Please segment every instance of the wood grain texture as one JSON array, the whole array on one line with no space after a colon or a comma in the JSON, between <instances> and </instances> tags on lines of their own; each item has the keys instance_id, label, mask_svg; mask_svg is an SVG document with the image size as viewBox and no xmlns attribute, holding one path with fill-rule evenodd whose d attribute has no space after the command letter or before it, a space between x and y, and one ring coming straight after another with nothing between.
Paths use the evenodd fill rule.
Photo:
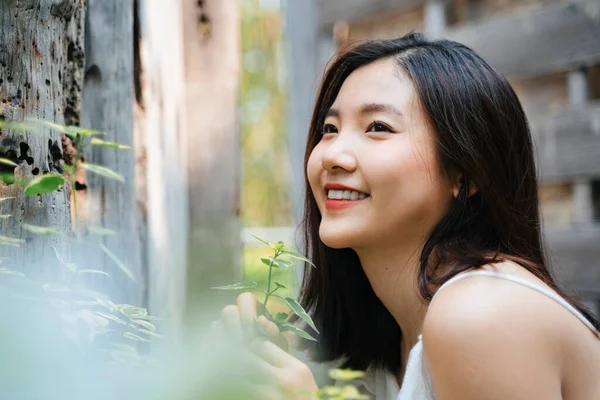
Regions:
<instances>
[{"instance_id":1,"label":"wood grain texture","mask_svg":"<svg viewBox=\"0 0 600 400\"><path fill-rule=\"evenodd\" d=\"M140 140L145 142L146 181L147 237L148 308L150 313L164 319L165 325L179 334L185 320L186 306L186 280L188 260L189 211L187 187L187 148L185 132L185 81L183 51L183 30L173 28L182 26L182 2L139 1L139 11L141 27L140 56L140 68L135 72L143 96L144 114L138 119Z\"/></svg>"},{"instance_id":2,"label":"wood grain texture","mask_svg":"<svg viewBox=\"0 0 600 400\"><path fill-rule=\"evenodd\" d=\"M83 20L83 2L79 0L5 0L0 3L0 96L4 117L8 120L20 121L28 118L49 120L60 124L77 122L81 90L81 68L83 64L82 24ZM57 277L63 271L51 246L55 247L62 257L68 260L70 256L69 246L64 239L36 236L21 229L24 223L48 227L55 227L66 233L71 233L69 188L43 195L24 197L22 188L0 183L0 197L13 196L17 198L3 202L1 206L2 214L11 214L10 218L0 219L0 234L22 238L26 242L18 248L0 246L0 257L9 257L12 268L25 269L28 274L43 274L45 279ZM46 130L26 132L8 132L4 129L0 138L0 156L15 160L19 166L13 169L16 176L29 180L46 173L59 174L63 172L63 152L60 134Z\"/></svg>"},{"instance_id":3,"label":"wood grain texture","mask_svg":"<svg viewBox=\"0 0 600 400\"><path fill-rule=\"evenodd\" d=\"M600 299L600 270L599 266L600 254L600 226L589 225L591 226L548 231L545 234L548 257L559 283L570 292L578 293L587 298Z\"/></svg>"},{"instance_id":4,"label":"wood grain texture","mask_svg":"<svg viewBox=\"0 0 600 400\"><path fill-rule=\"evenodd\" d=\"M398 11L402 9L408 9L423 4L425 0L319 0L319 24L322 30L330 32L331 28L336 21L342 21L353 22L371 16L391 10Z\"/></svg>"},{"instance_id":5,"label":"wood grain texture","mask_svg":"<svg viewBox=\"0 0 600 400\"><path fill-rule=\"evenodd\" d=\"M551 181L570 180L587 177L594 178L600 176L600 163L598 159L600 152L600 102L591 102L588 106L566 111L559 114L532 122L532 129L537 152L538 173L542 181Z\"/></svg>"},{"instance_id":6,"label":"wood grain texture","mask_svg":"<svg viewBox=\"0 0 600 400\"><path fill-rule=\"evenodd\" d=\"M556 4L544 6L530 11L514 13L504 16L458 26L445 32L445 37L462 43L474 49L487 61L506 75L523 77L547 74L597 64L600 60L600 23L592 18L579 5L560 2Z\"/></svg>"},{"instance_id":7,"label":"wood grain texture","mask_svg":"<svg viewBox=\"0 0 600 400\"><path fill-rule=\"evenodd\" d=\"M185 65L186 125L181 134L186 135L189 191L189 265L187 279L188 309L193 316L212 320L217 316L202 312L210 303L217 311L219 304L225 305L235 299L231 294L210 290L210 287L238 282L241 278L240 253L240 146L238 119L238 99L240 68L240 7L237 0L204 0L200 8L197 0L183 0L184 58Z\"/></svg>"},{"instance_id":8,"label":"wood grain texture","mask_svg":"<svg viewBox=\"0 0 600 400\"><path fill-rule=\"evenodd\" d=\"M82 126L104 132L102 139L130 146L133 145L134 59L133 32L134 15L133 0L88 0L88 13L86 27L86 69L83 92L82 113ZM89 250L87 256L99 260L99 268L111 273L113 280L100 276L95 279L102 285L103 291L119 301L141 305L143 289L140 236L138 229L135 196L135 152L96 146L90 146L85 155L87 162L104 165L125 177L125 184L90 173L86 173L88 217L87 222L113 230L117 234L99 237ZM136 283L120 272L114 261L99 248L101 243L131 270L135 278Z\"/></svg>"}]
</instances>

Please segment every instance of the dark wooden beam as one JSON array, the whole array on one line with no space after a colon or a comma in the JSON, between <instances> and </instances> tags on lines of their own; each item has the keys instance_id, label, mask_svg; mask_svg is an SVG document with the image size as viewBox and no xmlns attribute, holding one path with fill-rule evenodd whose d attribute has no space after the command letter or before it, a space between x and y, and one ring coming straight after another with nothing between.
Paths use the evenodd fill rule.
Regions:
<instances>
[{"instance_id":1,"label":"dark wooden beam","mask_svg":"<svg viewBox=\"0 0 600 400\"><path fill-rule=\"evenodd\" d=\"M590 66L600 62L600 24L586 13L581 5L565 3L557 3L537 9L459 26L446 32L445 37L470 46L495 67L505 74L512 76L533 76L568 70L582 66Z\"/></svg>"},{"instance_id":2,"label":"dark wooden beam","mask_svg":"<svg viewBox=\"0 0 600 400\"><path fill-rule=\"evenodd\" d=\"M545 234L546 246L549 260L558 281L568 292L575 293L588 298L600 298L600 225L596 224L591 226L574 228L557 231L547 231Z\"/></svg>"},{"instance_id":3,"label":"dark wooden beam","mask_svg":"<svg viewBox=\"0 0 600 400\"><path fill-rule=\"evenodd\" d=\"M600 177L600 102L592 102L589 106L571 110L545 119L532 122L533 132L537 153L538 172L542 181L554 181L577 178L583 178L587 177L594 178Z\"/></svg>"},{"instance_id":4,"label":"dark wooden beam","mask_svg":"<svg viewBox=\"0 0 600 400\"><path fill-rule=\"evenodd\" d=\"M319 21L322 30L329 30L336 21L344 21L351 22L391 10L397 11L424 3L424 0L319 0Z\"/></svg>"}]
</instances>

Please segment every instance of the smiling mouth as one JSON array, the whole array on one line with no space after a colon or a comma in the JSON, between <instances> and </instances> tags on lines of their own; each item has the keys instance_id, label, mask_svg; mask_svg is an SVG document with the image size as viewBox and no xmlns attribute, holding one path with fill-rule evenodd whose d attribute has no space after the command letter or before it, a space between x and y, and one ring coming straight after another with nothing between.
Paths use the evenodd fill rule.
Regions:
<instances>
[{"instance_id":1,"label":"smiling mouth","mask_svg":"<svg viewBox=\"0 0 600 400\"><path fill-rule=\"evenodd\" d=\"M342 209L346 208L351 207L360 203L369 197L371 197L368 194L356 191L346 190L327 190L326 209L332 210L337 209Z\"/></svg>"},{"instance_id":2,"label":"smiling mouth","mask_svg":"<svg viewBox=\"0 0 600 400\"><path fill-rule=\"evenodd\" d=\"M348 200L352 201L361 200L369 196L364 193L356 191L348 190L327 190L327 200Z\"/></svg>"}]
</instances>

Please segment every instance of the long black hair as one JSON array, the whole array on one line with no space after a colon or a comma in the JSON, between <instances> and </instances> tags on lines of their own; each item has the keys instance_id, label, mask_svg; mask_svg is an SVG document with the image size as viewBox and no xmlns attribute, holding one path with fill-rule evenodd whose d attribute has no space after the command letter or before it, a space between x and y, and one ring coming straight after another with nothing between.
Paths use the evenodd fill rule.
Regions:
<instances>
[{"instance_id":1,"label":"long black hair","mask_svg":"<svg viewBox=\"0 0 600 400\"><path fill-rule=\"evenodd\" d=\"M436 136L437 155L443 174L449 177L451 171L459 171L462 177L459 194L429 235L422 249L417 284L424 302L428 302L439 286L457 274L489 263L507 260L516 262L531 272L581 311L598 328L600 324L590 312L566 296L556 284L547 267L542 244L536 176L532 140L527 120L521 105L508 80L468 47L450 40L430 40L420 33L411 33L399 39L367 41L344 49L332 60L325 74L318 94L309 132L305 158L305 172L308 158L320 139L320 132L326 113L333 103L345 79L358 68L381 59L393 58L412 82L418 95L418 100ZM320 332L318 342L311 355L319 361L345 359L344 367L364 369L373 364L395 372L400 368L402 332L394 319L374 293L353 249L335 249L327 247L319 238L320 213L305 174L306 193L303 226L306 254L318 268L306 267L300 298L302 305L310 311ZM469 197L470 184L476 185L477 193Z\"/></svg>"}]
</instances>

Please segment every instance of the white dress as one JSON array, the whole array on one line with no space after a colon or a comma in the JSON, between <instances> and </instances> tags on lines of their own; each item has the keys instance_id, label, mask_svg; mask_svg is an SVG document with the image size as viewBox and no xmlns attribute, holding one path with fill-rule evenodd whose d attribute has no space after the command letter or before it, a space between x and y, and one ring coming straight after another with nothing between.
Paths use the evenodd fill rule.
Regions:
<instances>
[{"instance_id":1,"label":"white dress","mask_svg":"<svg viewBox=\"0 0 600 400\"><path fill-rule=\"evenodd\" d=\"M410 352L401 389L399 388L396 377L389 372L379 369L369 369L361 380L357 382L358 386L362 385L376 400L432 400L436 399L427 368L424 362L422 338L420 334L418 340ZM553 299L564 307L579 319L600 338L600 332L576 309L556 293L548 289L515 276L489 271L478 270L464 273L454 277L441 286L431 300L430 305L441 290L453 282L472 276L490 276L510 281L533 289Z\"/></svg>"}]
</instances>

